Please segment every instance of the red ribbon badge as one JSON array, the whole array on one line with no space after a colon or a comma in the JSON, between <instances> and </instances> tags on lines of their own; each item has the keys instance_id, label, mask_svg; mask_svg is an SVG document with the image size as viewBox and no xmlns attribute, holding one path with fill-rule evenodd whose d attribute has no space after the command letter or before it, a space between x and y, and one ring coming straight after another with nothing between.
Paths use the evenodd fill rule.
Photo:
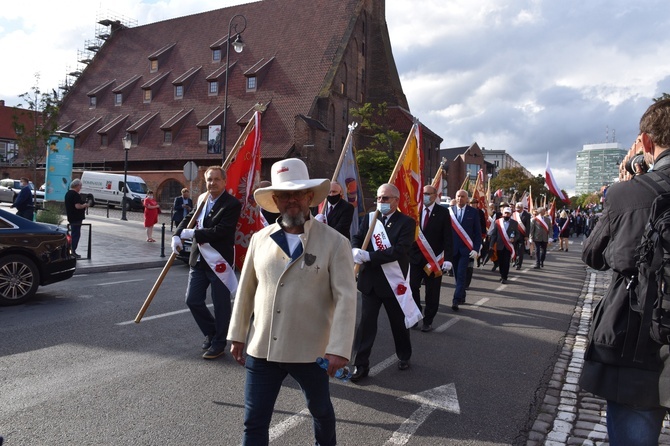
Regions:
<instances>
[{"instance_id":1,"label":"red ribbon badge","mask_svg":"<svg viewBox=\"0 0 670 446\"><path fill-rule=\"evenodd\" d=\"M397 287L397 295L404 295L407 290L407 287L401 283Z\"/></svg>"},{"instance_id":2,"label":"red ribbon badge","mask_svg":"<svg viewBox=\"0 0 670 446\"><path fill-rule=\"evenodd\" d=\"M222 273L226 271L226 264L224 263L218 263L220 264L216 264L215 269L216 272L218 273Z\"/></svg>"}]
</instances>

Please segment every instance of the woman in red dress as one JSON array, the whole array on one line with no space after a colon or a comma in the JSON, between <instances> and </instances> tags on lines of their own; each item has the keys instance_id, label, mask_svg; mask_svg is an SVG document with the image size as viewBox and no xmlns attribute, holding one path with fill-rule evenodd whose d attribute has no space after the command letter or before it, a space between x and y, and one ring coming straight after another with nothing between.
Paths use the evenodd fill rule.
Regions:
<instances>
[{"instance_id":1,"label":"woman in red dress","mask_svg":"<svg viewBox=\"0 0 670 446\"><path fill-rule=\"evenodd\" d=\"M159 206L155 199L154 200L153 191L149 190L145 199L143 203L144 207L144 225L146 229L147 237L147 242L155 242L156 240L152 238L153 232L153 227L158 221Z\"/></svg>"}]
</instances>

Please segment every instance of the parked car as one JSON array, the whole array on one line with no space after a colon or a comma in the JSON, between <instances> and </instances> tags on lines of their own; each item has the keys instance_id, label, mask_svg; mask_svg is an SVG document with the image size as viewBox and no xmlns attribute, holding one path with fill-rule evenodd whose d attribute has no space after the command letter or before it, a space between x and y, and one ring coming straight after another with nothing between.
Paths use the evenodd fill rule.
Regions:
<instances>
[{"instance_id":1,"label":"parked car","mask_svg":"<svg viewBox=\"0 0 670 446\"><path fill-rule=\"evenodd\" d=\"M65 280L69 278L74 274L76 265L76 258L72 251L70 236L65 228L54 225L34 222L0 209L0 305L4 306L21 304L32 298L37 291L38 287Z\"/></svg>"},{"instance_id":2,"label":"parked car","mask_svg":"<svg viewBox=\"0 0 670 446\"><path fill-rule=\"evenodd\" d=\"M17 180L5 178L0 180L0 202L4 202L13 203L16 197L19 193L21 189L20 180ZM44 200L45 192L38 190L37 193L37 203L42 204ZM29 185L31 188L32 193L34 193L35 187L33 183L29 181Z\"/></svg>"}]
</instances>

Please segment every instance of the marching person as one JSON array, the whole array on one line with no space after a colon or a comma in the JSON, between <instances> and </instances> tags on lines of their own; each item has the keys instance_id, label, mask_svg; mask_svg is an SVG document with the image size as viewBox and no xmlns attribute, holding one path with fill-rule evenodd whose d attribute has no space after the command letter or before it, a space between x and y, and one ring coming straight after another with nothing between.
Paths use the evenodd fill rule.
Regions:
<instances>
[{"instance_id":1,"label":"marching person","mask_svg":"<svg viewBox=\"0 0 670 446\"><path fill-rule=\"evenodd\" d=\"M500 276L501 276L500 282L504 284L507 283L511 260L515 258L515 250L514 246L515 240L518 235L518 224L515 220L511 219L511 208L507 207L503 209L502 218L497 219L491 227L488 233L490 237L490 249L495 249L497 253Z\"/></svg>"},{"instance_id":2,"label":"marching person","mask_svg":"<svg viewBox=\"0 0 670 446\"><path fill-rule=\"evenodd\" d=\"M328 377L348 363L354 337L357 301L353 271L354 267L349 241L327 225L315 223L309 208L323 201L330 189L327 179L310 179L306 165L300 159L286 159L272 165L270 186L256 189L254 199L262 208L281 215L275 224L269 225L252 236L240 277L228 338L232 342L231 353L237 362L246 367L244 430L243 444L248 446L267 445L269 441L269 428L276 399L286 376L291 375L299 384L313 418L315 444L329 446L336 444L336 418L330 397ZM328 370L324 370L315 361L321 357L328 360Z\"/></svg>"},{"instance_id":3,"label":"marching person","mask_svg":"<svg viewBox=\"0 0 670 446\"><path fill-rule=\"evenodd\" d=\"M340 184L334 181L330 183L330 190L326 199L327 201L324 214L317 214L316 219L327 224L331 227L336 230L348 239L351 237L351 226L355 210L353 205L343 198L343 190Z\"/></svg>"},{"instance_id":4,"label":"marching person","mask_svg":"<svg viewBox=\"0 0 670 446\"><path fill-rule=\"evenodd\" d=\"M512 215L512 219L516 221L518 225L518 235L515 240L514 247L516 255L516 269L520 270L522 267L526 247L528 243L531 217L529 212L525 210L521 202L517 202L515 205L515 211Z\"/></svg>"},{"instance_id":5,"label":"marching person","mask_svg":"<svg viewBox=\"0 0 670 446\"><path fill-rule=\"evenodd\" d=\"M482 232L479 212L474 208L468 205L468 192L464 190L459 190L456 194L457 204L450 207L450 213L452 229L453 249L453 256L452 260L456 284L452 304L452 310L459 311L459 305L465 303L466 295L466 282L467 270L470 259L476 259L482 242Z\"/></svg>"},{"instance_id":6,"label":"marching person","mask_svg":"<svg viewBox=\"0 0 670 446\"><path fill-rule=\"evenodd\" d=\"M396 354L399 360L397 366L400 371L410 368L411 346L409 328L421 319L421 314L413 299L408 278L409 260L409 252L415 236L416 224L412 218L400 212L398 208L400 194L396 186L387 183L380 186L377 191L377 209L381 215L374 223L372 237L365 251L360 249L376 213L370 213L362 222L358 232L352 239L354 262L361 265L358 281L358 289L362 294L362 304L361 317L356 338L356 353L354 362L355 370L350 380L356 382L369 375L369 359L377 332L377 324L379 312L382 304L386 311L394 340Z\"/></svg>"},{"instance_id":7,"label":"marching person","mask_svg":"<svg viewBox=\"0 0 670 446\"><path fill-rule=\"evenodd\" d=\"M546 257L546 251L549 238L549 233L551 226L551 219L546 214L546 207L538 207L538 214L531 221L530 237L529 238L530 242L534 244L535 248L535 265L532 269L539 269L544 266L544 262Z\"/></svg>"},{"instance_id":8,"label":"marching person","mask_svg":"<svg viewBox=\"0 0 670 446\"><path fill-rule=\"evenodd\" d=\"M564 210L562 210L557 221L559 229L559 243L560 251L568 251L568 245L570 233L570 226L571 220L569 214Z\"/></svg>"},{"instance_id":9,"label":"marching person","mask_svg":"<svg viewBox=\"0 0 670 446\"><path fill-rule=\"evenodd\" d=\"M421 212L420 229L418 238L412 245L410 252L410 282L413 298L420 312L422 308L420 298L420 288L422 281L425 285L425 308L421 332L432 332L432 323L438 311L442 277L442 273L452 269L453 244L452 240L451 219L447 209L437 204L437 190L431 185L425 185L423 189L423 204Z\"/></svg>"},{"instance_id":10,"label":"marching person","mask_svg":"<svg viewBox=\"0 0 670 446\"><path fill-rule=\"evenodd\" d=\"M198 215L196 227L192 229L186 228L199 206L195 208L182 221L172 239L172 251L178 253L183 248L181 239L192 239L192 248L189 260L189 275L186 294L186 303L205 338L201 348L205 351L201 358L209 360L217 358L225 353L226 339L231 313L230 295L236 291L237 279L233 270L235 233L242 206L241 202L225 191L226 173L221 166L210 166L204 174L208 193L200 195L198 204L205 201L201 211ZM213 316L206 304L207 290L210 285L214 312Z\"/></svg>"}]
</instances>

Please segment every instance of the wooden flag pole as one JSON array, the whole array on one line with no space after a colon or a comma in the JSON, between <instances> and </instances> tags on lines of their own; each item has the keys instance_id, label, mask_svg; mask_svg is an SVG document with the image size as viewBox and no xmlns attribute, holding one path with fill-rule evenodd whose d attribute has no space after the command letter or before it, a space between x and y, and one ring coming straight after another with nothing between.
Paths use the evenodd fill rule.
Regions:
<instances>
[{"instance_id":1,"label":"wooden flag pole","mask_svg":"<svg viewBox=\"0 0 670 446\"><path fill-rule=\"evenodd\" d=\"M134 322L139 324L144 315L156 294L178 254L172 252L155 283L149 293L137 315ZM237 154L245 142L247 137L253 129L256 121L253 117L247 125L222 165L223 170L227 170L234 160ZM207 200L203 199L200 203L187 226L188 229L192 229L196 224L199 216Z\"/></svg>"},{"instance_id":2,"label":"wooden flag pole","mask_svg":"<svg viewBox=\"0 0 670 446\"><path fill-rule=\"evenodd\" d=\"M408 137L403 148L390 177L388 184L393 184L403 163L409 149L409 141L414 135L417 124L415 123L411 129ZM370 223L366 236L361 246L360 250L366 250L371 238L376 222L379 217L380 211L375 209L372 220ZM360 264L355 264L354 271L355 276L357 276L360 268Z\"/></svg>"}]
</instances>

